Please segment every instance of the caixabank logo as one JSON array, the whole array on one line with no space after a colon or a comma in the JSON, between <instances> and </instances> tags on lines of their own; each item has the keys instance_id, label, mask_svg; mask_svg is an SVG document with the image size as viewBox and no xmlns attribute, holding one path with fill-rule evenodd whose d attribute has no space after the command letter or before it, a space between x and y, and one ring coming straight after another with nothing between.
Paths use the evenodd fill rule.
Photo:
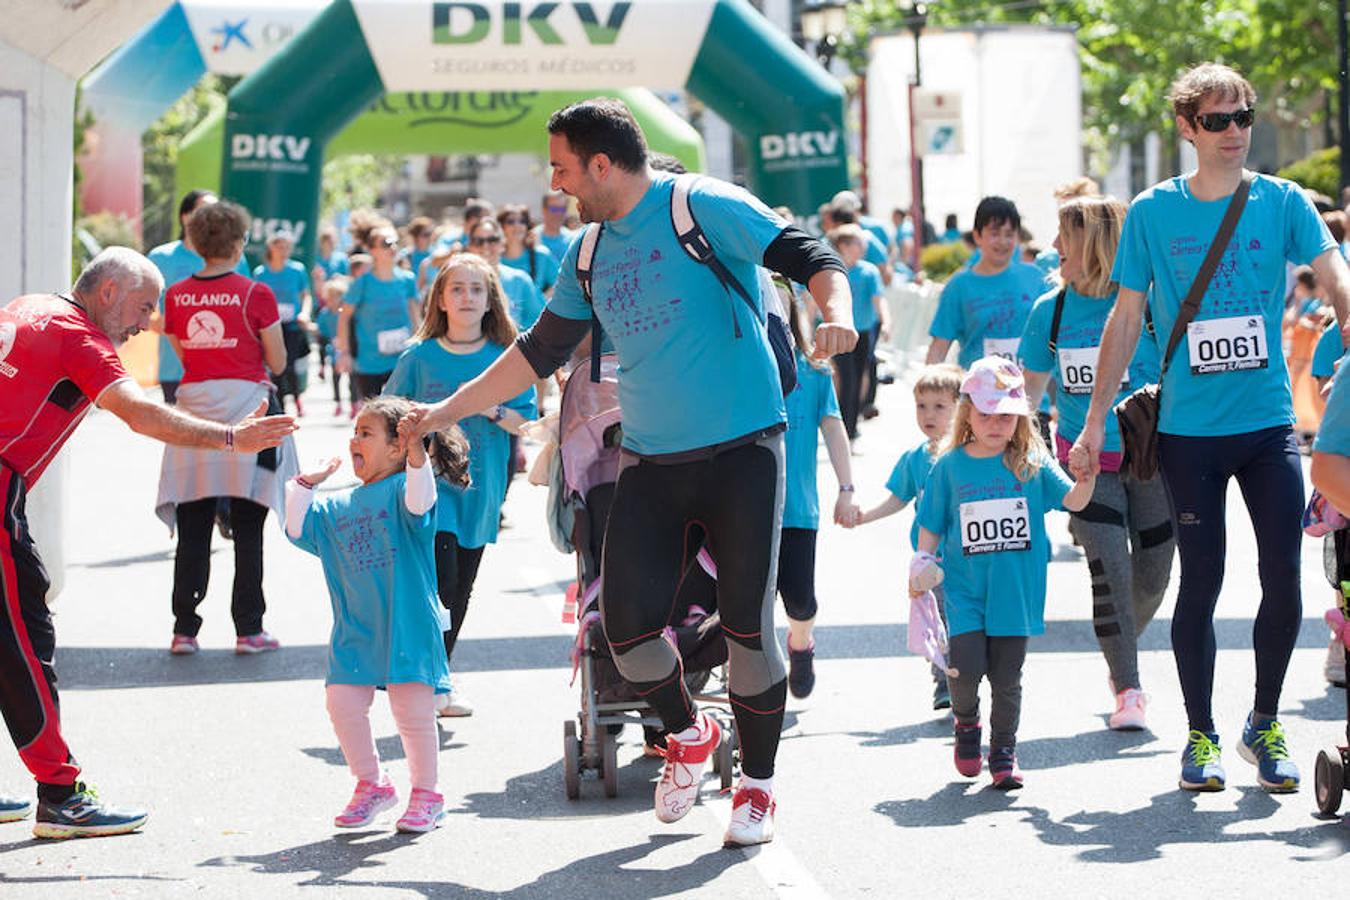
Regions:
<instances>
[{"instance_id":1,"label":"caixabank logo","mask_svg":"<svg viewBox=\"0 0 1350 900\"><path fill-rule=\"evenodd\" d=\"M474 2L437 2L432 4L432 43L458 45L475 44L491 40L496 32L502 45L521 45L527 29L544 45L560 46L567 43L558 29L559 20L569 15L577 21L587 42L593 46L614 45L632 6L632 2L615 2L602 22L594 4L587 2L562 3L548 2L529 4L507 2L493 8ZM499 21L494 22L494 11L498 11Z\"/></svg>"},{"instance_id":2,"label":"caixabank logo","mask_svg":"<svg viewBox=\"0 0 1350 900\"><path fill-rule=\"evenodd\" d=\"M385 95L370 107L371 112L400 117L413 127L441 124L452 124L487 129L508 127L522 120L534 110L538 99L538 91L474 91L470 92L400 92Z\"/></svg>"}]
</instances>

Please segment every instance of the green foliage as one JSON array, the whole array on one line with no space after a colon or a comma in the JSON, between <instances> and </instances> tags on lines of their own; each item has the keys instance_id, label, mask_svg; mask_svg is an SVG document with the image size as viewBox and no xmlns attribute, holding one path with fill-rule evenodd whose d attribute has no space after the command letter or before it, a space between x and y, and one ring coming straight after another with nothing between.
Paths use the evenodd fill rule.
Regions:
<instances>
[{"instance_id":1,"label":"green foliage","mask_svg":"<svg viewBox=\"0 0 1350 900\"><path fill-rule=\"evenodd\" d=\"M225 81L213 75L207 75L173 105L144 134L142 140L144 181L143 192L142 234L145 246L153 247L176 238L178 230L177 209L179 198L175 194L175 178L178 150L184 136L223 101L227 90Z\"/></svg>"},{"instance_id":2,"label":"green foliage","mask_svg":"<svg viewBox=\"0 0 1350 900\"><path fill-rule=\"evenodd\" d=\"M930 280L944 282L960 270L969 260L973 254L963 240L954 242L928 245L923 248L920 254L920 268Z\"/></svg>"},{"instance_id":3,"label":"green foliage","mask_svg":"<svg viewBox=\"0 0 1350 900\"><path fill-rule=\"evenodd\" d=\"M331 221L339 210L378 207L381 193L402 170L403 162L401 157L354 154L340 156L327 160L323 167L320 209L320 221Z\"/></svg>"},{"instance_id":4,"label":"green foliage","mask_svg":"<svg viewBox=\"0 0 1350 900\"><path fill-rule=\"evenodd\" d=\"M78 222L82 216L81 187L83 177L80 160L85 147L87 130L94 125L93 113L83 106L81 88L77 83L74 102L73 143L73 177L72 222ZM72 284L85 262L84 245L72 231L72 252L71 256L72 276Z\"/></svg>"},{"instance_id":5,"label":"green foliage","mask_svg":"<svg viewBox=\"0 0 1350 900\"><path fill-rule=\"evenodd\" d=\"M1340 194L1339 182L1340 178L1340 148L1330 147L1316 152L1280 170L1277 174L1281 177L1294 181L1303 187L1323 194L1332 198L1338 198Z\"/></svg>"}]
</instances>

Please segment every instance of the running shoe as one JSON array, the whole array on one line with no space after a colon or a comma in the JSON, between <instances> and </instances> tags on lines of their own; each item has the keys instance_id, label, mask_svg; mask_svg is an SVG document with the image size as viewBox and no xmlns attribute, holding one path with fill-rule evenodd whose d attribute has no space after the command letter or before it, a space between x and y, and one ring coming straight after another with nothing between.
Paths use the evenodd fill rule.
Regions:
<instances>
[{"instance_id":1,"label":"running shoe","mask_svg":"<svg viewBox=\"0 0 1350 900\"><path fill-rule=\"evenodd\" d=\"M1324 676L1327 682L1338 687L1346 687L1346 672L1345 649L1341 639L1337 636L1333 635L1330 640L1327 656L1324 666Z\"/></svg>"},{"instance_id":2,"label":"running shoe","mask_svg":"<svg viewBox=\"0 0 1350 900\"><path fill-rule=\"evenodd\" d=\"M4 823L22 820L32 812L33 805L30 801L5 795L0 795L0 823Z\"/></svg>"},{"instance_id":3,"label":"running shoe","mask_svg":"<svg viewBox=\"0 0 1350 900\"><path fill-rule=\"evenodd\" d=\"M298 394L294 398L296 413L296 417L302 417L305 415L302 401Z\"/></svg>"},{"instance_id":4,"label":"running shoe","mask_svg":"<svg viewBox=\"0 0 1350 900\"><path fill-rule=\"evenodd\" d=\"M75 793L63 801L55 802L39 799L33 833L38 838L59 839L118 835L135 831L145 824L149 814L140 810L125 810L114 808L100 801L94 789L80 781L75 786Z\"/></svg>"},{"instance_id":5,"label":"running shoe","mask_svg":"<svg viewBox=\"0 0 1350 900\"><path fill-rule=\"evenodd\" d=\"M403 833L422 833L434 830L444 817L444 797L440 793L420 788L413 788L408 807L396 824L396 831Z\"/></svg>"},{"instance_id":6,"label":"running shoe","mask_svg":"<svg viewBox=\"0 0 1350 900\"><path fill-rule=\"evenodd\" d=\"M1282 726L1275 720L1270 720L1264 727L1256 728L1249 714L1237 752L1244 760L1257 766L1259 784L1269 793L1290 793L1298 791L1300 784L1300 776L1296 764L1290 759Z\"/></svg>"},{"instance_id":7,"label":"running shoe","mask_svg":"<svg viewBox=\"0 0 1350 900\"><path fill-rule=\"evenodd\" d=\"M933 670L934 686L932 708L938 710L949 709L951 705L950 689L946 674L934 666Z\"/></svg>"},{"instance_id":8,"label":"running shoe","mask_svg":"<svg viewBox=\"0 0 1350 900\"><path fill-rule=\"evenodd\" d=\"M1181 774L1179 785L1182 789L1196 791L1222 791L1225 787L1226 777L1221 762L1221 751L1216 733L1191 730L1183 753Z\"/></svg>"},{"instance_id":9,"label":"running shoe","mask_svg":"<svg viewBox=\"0 0 1350 900\"><path fill-rule=\"evenodd\" d=\"M382 774L380 783L364 780L359 780L352 796L344 810L334 818L334 825L339 828L354 828L365 827L372 823L379 813L396 805L398 801L396 790L386 775Z\"/></svg>"},{"instance_id":10,"label":"running shoe","mask_svg":"<svg viewBox=\"0 0 1350 900\"><path fill-rule=\"evenodd\" d=\"M468 717L474 715L474 706L464 693L452 685L451 689L448 693L436 695L436 713L438 717Z\"/></svg>"},{"instance_id":11,"label":"running shoe","mask_svg":"<svg viewBox=\"0 0 1350 900\"><path fill-rule=\"evenodd\" d=\"M808 697L812 692L815 681L815 675L813 665L815 643L813 639L807 648L802 650L793 649L788 643L789 672L788 677L788 687L793 697L800 699Z\"/></svg>"},{"instance_id":12,"label":"running shoe","mask_svg":"<svg viewBox=\"0 0 1350 900\"><path fill-rule=\"evenodd\" d=\"M1146 696L1140 689L1128 688L1116 694L1116 710L1110 717L1108 722L1110 730L1123 731L1137 731L1146 729L1145 711L1147 702Z\"/></svg>"},{"instance_id":13,"label":"running shoe","mask_svg":"<svg viewBox=\"0 0 1350 900\"><path fill-rule=\"evenodd\" d=\"M664 766L654 793L655 814L660 822L671 823L677 821L687 814L697 800L702 774L709 758L720 742L721 730L717 722L701 711L696 721L701 738L688 743L668 734Z\"/></svg>"},{"instance_id":14,"label":"running shoe","mask_svg":"<svg viewBox=\"0 0 1350 900\"><path fill-rule=\"evenodd\" d=\"M199 650L199 644L197 638L186 635L174 634L172 638L170 649L170 653L174 655L191 655L196 654Z\"/></svg>"},{"instance_id":15,"label":"running shoe","mask_svg":"<svg viewBox=\"0 0 1350 900\"><path fill-rule=\"evenodd\" d=\"M732 812L724 840L724 847L750 846L770 842L774 836L774 817L776 805L770 793L758 788L751 788L741 785L734 794Z\"/></svg>"},{"instance_id":16,"label":"running shoe","mask_svg":"<svg viewBox=\"0 0 1350 900\"><path fill-rule=\"evenodd\" d=\"M980 723L964 724L957 722L954 727L955 744L954 749L954 762L958 773L966 777L977 777L982 769L981 742L982 732Z\"/></svg>"},{"instance_id":17,"label":"running shoe","mask_svg":"<svg viewBox=\"0 0 1350 900\"><path fill-rule=\"evenodd\" d=\"M1023 785L1023 776L1016 759L1014 747L991 747L988 758L988 764L993 788L1000 790L1011 790L1020 789Z\"/></svg>"},{"instance_id":18,"label":"running shoe","mask_svg":"<svg viewBox=\"0 0 1350 900\"><path fill-rule=\"evenodd\" d=\"M237 637L235 648L236 655L252 655L279 649L279 642L264 630L254 635Z\"/></svg>"}]
</instances>

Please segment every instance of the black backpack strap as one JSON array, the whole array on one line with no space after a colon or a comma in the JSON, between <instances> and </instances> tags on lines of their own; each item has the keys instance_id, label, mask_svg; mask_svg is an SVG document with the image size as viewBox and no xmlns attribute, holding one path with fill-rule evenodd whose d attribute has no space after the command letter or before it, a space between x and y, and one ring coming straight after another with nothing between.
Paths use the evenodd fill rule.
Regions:
<instances>
[{"instance_id":1,"label":"black backpack strap","mask_svg":"<svg viewBox=\"0 0 1350 900\"><path fill-rule=\"evenodd\" d=\"M1057 343L1065 301L1067 289L1067 285L1061 288L1056 297L1049 338L1048 345L1052 358L1057 352Z\"/></svg>"},{"instance_id":2,"label":"black backpack strap","mask_svg":"<svg viewBox=\"0 0 1350 900\"><path fill-rule=\"evenodd\" d=\"M741 297L758 321L759 310L753 297L717 257L709 240L694 217L690 202L690 192L701 176L694 173L678 175L672 191L671 206L672 224L681 247L697 262L708 267L728 293L734 292ZM736 338L743 336L733 309L733 326Z\"/></svg>"},{"instance_id":3,"label":"black backpack strap","mask_svg":"<svg viewBox=\"0 0 1350 900\"><path fill-rule=\"evenodd\" d=\"M592 308L591 329L590 379L594 383L599 383L601 379L601 346L603 338L603 331L594 308L592 289L592 274L595 255L603 227L603 223L590 223L586 228L579 245L576 261L576 276L585 300Z\"/></svg>"},{"instance_id":4,"label":"black backpack strap","mask_svg":"<svg viewBox=\"0 0 1350 900\"><path fill-rule=\"evenodd\" d=\"M537 251L533 245L527 245L529 273L532 280L536 280L537 258Z\"/></svg>"}]
</instances>

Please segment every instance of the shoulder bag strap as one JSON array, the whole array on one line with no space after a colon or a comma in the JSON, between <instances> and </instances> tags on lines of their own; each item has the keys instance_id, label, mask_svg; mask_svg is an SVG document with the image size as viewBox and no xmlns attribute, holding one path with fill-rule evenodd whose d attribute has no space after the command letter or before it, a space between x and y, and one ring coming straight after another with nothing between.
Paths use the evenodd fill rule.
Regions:
<instances>
[{"instance_id":1,"label":"shoulder bag strap","mask_svg":"<svg viewBox=\"0 0 1350 900\"><path fill-rule=\"evenodd\" d=\"M1048 343L1049 350L1053 358L1057 352L1057 343L1066 296L1067 289L1067 283L1058 293L1056 297Z\"/></svg>"},{"instance_id":2,"label":"shoulder bag strap","mask_svg":"<svg viewBox=\"0 0 1350 900\"><path fill-rule=\"evenodd\" d=\"M581 240L576 261L576 276L585 300L592 308L591 325L591 343L590 378L593 383L601 383L601 357L602 329L594 308L592 293L592 275L594 258L603 227L603 223L590 223L586 228Z\"/></svg>"}]
</instances>

